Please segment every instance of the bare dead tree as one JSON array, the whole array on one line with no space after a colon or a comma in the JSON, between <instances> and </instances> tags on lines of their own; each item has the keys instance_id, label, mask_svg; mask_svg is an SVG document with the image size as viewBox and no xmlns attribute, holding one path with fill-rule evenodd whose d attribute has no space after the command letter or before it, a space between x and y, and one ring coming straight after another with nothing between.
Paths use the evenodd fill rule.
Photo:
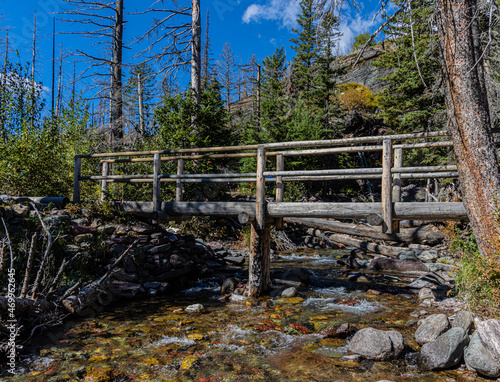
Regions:
<instances>
[{"instance_id":1,"label":"bare dead tree","mask_svg":"<svg viewBox=\"0 0 500 382\"><path fill-rule=\"evenodd\" d=\"M77 49L75 53L90 63L80 78L85 79L90 77L97 78L90 87L96 91L94 98L108 98L111 104L110 115L111 132L110 133L111 145L115 147L120 145L124 135L123 103L122 96L122 74L124 45L123 41L124 21L124 0L64 0L67 5L66 9L61 13L67 17L61 21L71 22L85 27L85 29L71 31L66 33L85 36L94 39L92 46L101 49L101 55Z\"/></svg>"}]
</instances>

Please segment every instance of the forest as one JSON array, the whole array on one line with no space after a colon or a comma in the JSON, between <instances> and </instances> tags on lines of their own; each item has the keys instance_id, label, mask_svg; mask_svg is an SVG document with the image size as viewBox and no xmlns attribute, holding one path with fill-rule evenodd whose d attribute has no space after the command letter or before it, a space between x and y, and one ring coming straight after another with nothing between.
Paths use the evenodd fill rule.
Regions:
<instances>
[{"instance_id":1,"label":"forest","mask_svg":"<svg viewBox=\"0 0 500 382\"><path fill-rule=\"evenodd\" d=\"M463 9L454 0L393 1L395 12L382 7L382 25L377 31L358 34L348 52L338 53L342 15L335 2L324 0L301 0L289 52L281 45L265 58L254 55L246 63L234 53L228 41L220 52L212 50L209 12L200 13L200 1L150 1L143 10L128 9L128 0L63 0L56 17L74 37L91 39L93 48L88 51L57 48L55 22L52 37L52 81L50 88L38 78L37 15L33 15L32 48L28 60L13 47L8 27L3 27L0 19L0 45L3 51L0 67L0 195L1 240L0 277L3 286L12 277L23 287L19 297L38 297L43 305L55 297L73 314L79 298L95 299L102 285L89 283L101 275L100 284L128 254L136 244L168 245L170 259L185 245L208 264L217 263L216 251L197 245L192 234L219 241L234 234L239 241L251 234L229 222L197 218L182 223L178 237L134 226L130 241L116 242L109 224L113 220L125 225L124 213L113 210L112 203L102 202L99 182L82 182L82 205L70 204L64 208L72 217L82 213L101 222L101 227L64 222L53 216L55 227L65 226L75 235L102 236L104 245L92 244L95 256L67 252L71 243L64 232L50 232L51 223L41 216L37 206L13 208L11 197L72 197L75 155L114 152L185 149L331 139L411 133L449 131L455 147L439 147L408 151L403 166L458 164L459 179L414 180L407 190L422 190L424 201L463 201L470 221L437 223L431 228L441 231L448 249L459 259L455 291L475 314L497 318L500 299L500 279L498 239L499 220L498 195L500 191L495 133L500 111L498 98L500 81L497 4L467 0ZM381 201L381 184L378 180L305 182L290 182L285 189L284 201ZM287 170L313 170L381 167L381 153L326 155L320 158L297 156L287 162ZM184 185L184 199L196 201L251 199L255 192L253 183L229 183L212 188L197 184ZM256 172L256 161L243 158L236 160L206 161L185 161L185 173ZM152 184L111 183L107 189L106 200L151 201ZM149 164L113 163L113 175L128 175L145 170ZM61 315L49 314L33 324L33 332L61 324ZM161 190L162 201L176 200L175 183L166 183ZM28 218L20 234L5 222L14 217ZM83 173L100 171L99 159L84 160ZM147 24L144 32L127 40L134 22ZM162 173L176 174L175 162L162 163ZM9 255L19 272L14 277L7 272ZM161 264L153 250L145 262ZM290 241L287 236L273 232L273 239ZM43 255L32 265L33 250ZM127 61L126 49L134 50L133 60ZM139 288L119 293L138 293ZM274 185L265 190L271 197ZM307 329L292 326L296 333ZM70 63L73 56L81 64Z\"/></svg>"}]
</instances>

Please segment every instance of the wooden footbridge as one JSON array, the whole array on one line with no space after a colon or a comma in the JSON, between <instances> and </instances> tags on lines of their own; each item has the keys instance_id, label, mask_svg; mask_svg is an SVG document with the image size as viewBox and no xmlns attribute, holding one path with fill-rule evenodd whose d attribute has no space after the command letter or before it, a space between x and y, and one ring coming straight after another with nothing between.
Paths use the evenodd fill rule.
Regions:
<instances>
[{"instance_id":1,"label":"wooden footbridge","mask_svg":"<svg viewBox=\"0 0 500 382\"><path fill-rule=\"evenodd\" d=\"M251 224L251 250L249 276L249 294L256 296L267 291L270 285L270 227L274 224L279 229L283 226L283 217L313 217L347 219L366 219L372 224L382 224L382 231L390 234L398 231L400 221L409 219L433 221L458 220L468 218L462 202L401 202L401 181L408 179L451 178L458 177L456 165L403 167L403 151L453 146L446 132L429 132L400 135L377 136L315 141L286 142L257 145L147 151L104 153L75 156L73 202L80 203L81 181L96 180L101 182L101 198L106 199L109 182L153 183L152 202L126 201L118 202L125 211L147 214L157 221L192 216L235 217L243 224ZM342 180L381 179L381 201L366 203L336 203L284 202L284 183L291 181L311 181ZM382 167L365 168L285 171L286 157L327 155L362 152L382 152ZM183 201L183 183L232 183L255 182L255 202L198 202ZM184 173L185 161L217 160L230 158L255 158L257 166L256 173L237 173L191 174ZM112 175L112 163L137 163L152 162L151 174ZM102 171L100 175L82 174L82 160L99 157ZM162 182L174 182L176 186L176 201L162 201L160 195ZM177 161L177 174L162 174L161 163L169 161ZM275 201L266 200L265 187L268 182L275 183ZM267 158L275 158L275 168L266 169Z\"/></svg>"}]
</instances>

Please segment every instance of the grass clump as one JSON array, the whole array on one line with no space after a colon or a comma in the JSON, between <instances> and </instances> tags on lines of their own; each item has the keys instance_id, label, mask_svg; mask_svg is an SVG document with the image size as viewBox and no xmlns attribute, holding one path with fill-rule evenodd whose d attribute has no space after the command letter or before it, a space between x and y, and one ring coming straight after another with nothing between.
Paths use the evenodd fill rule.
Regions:
<instances>
[{"instance_id":1,"label":"grass clump","mask_svg":"<svg viewBox=\"0 0 500 382\"><path fill-rule=\"evenodd\" d=\"M449 240L449 247L452 252L460 256L460 261L458 269L455 276L455 280L459 296L467 301L471 310L478 314L493 317L500 317L500 255L488 258L480 254L478 248L475 238L470 228L461 231L454 223L445 230Z\"/></svg>"}]
</instances>

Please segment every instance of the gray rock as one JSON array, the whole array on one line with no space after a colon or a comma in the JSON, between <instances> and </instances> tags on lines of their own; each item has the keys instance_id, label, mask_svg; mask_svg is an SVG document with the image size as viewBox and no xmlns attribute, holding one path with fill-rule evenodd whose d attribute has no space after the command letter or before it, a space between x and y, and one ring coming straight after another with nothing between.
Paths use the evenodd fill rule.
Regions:
<instances>
[{"instance_id":1,"label":"gray rock","mask_svg":"<svg viewBox=\"0 0 500 382\"><path fill-rule=\"evenodd\" d=\"M160 253L169 252L171 248L171 244L169 243L167 243L162 245L156 246L148 250L149 253L151 254L155 254Z\"/></svg>"},{"instance_id":2,"label":"gray rock","mask_svg":"<svg viewBox=\"0 0 500 382\"><path fill-rule=\"evenodd\" d=\"M417 258L421 261L425 263L429 262L433 262L437 260L439 256L437 251L435 250L425 250L423 251L417 255Z\"/></svg>"},{"instance_id":3,"label":"gray rock","mask_svg":"<svg viewBox=\"0 0 500 382\"><path fill-rule=\"evenodd\" d=\"M430 271L423 263L418 260L414 260L408 259L403 260L388 258L384 258L380 257L371 261L368 267L369 269L382 270L410 271Z\"/></svg>"},{"instance_id":4,"label":"gray rock","mask_svg":"<svg viewBox=\"0 0 500 382\"><path fill-rule=\"evenodd\" d=\"M14 198L11 197L11 196L4 194L0 194L0 205L6 205L10 204L14 202Z\"/></svg>"},{"instance_id":5,"label":"gray rock","mask_svg":"<svg viewBox=\"0 0 500 382\"><path fill-rule=\"evenodd\" d=\"M245 262L245 257L239 256L227 256L223 258L224 261L234 265L242 266Z\"/></svg>"},{"instance_id":6,"label":"gray rock","mask_svg":"<svg viewBox=\"0 0 500 382\"><path fill-rule=\"evenodd\" d=\"M75 224L83 226L87 226L89 225L89 221L85 218L78 218L76 219L72 219L71 222Z\"/></svg>"},{"instance_id":7,"label":"gray rock","mask_svg":"<svg viewBox=\"0 0 500 382\"><path fill-rule=\"evenodd\" d=\"M354 355L346 355L341 357L341 360L346 361L359 362L361 361L363 357L362 356L357 354L352 354Z\"/></svg>"},{"instance_id":8,"label":"gray rock","mask_svg":"<svg viewBox=\"0 0 500 382\"><path fill-rule=\"evenodd\" d=\"M409 284L407 288L414 290L417 294L419 289L426 288L430 288L432 289L442 284L446 281L438 275L433 273L429 273L424 275L423 275L416 280Z\"/></svg>"},{"instance_id":9,"label":"gray rock","mask_svg":"<svg viewBox=\"0 0 500 382\"><path fill-rule=\"evenodd\" d=\"M439 263L453 265L455 262L454 258L450 256L443 256L445 257L441 257L435 261L437 262L435 263Z\"/></svg>"},{"instance_id":10,"label":"gray rock","mask_svg":"<svg viewBox=\"0 0 500 382\"><path fill-rule=\"evenodd\" d=\"M449 272L448 273L453 271L456 270L456 267L452 265L440 263L425 263L425 265L430 271L435 272L441 271L445 272Z\"/></svg>"},{"instance_id":11,"label":"gray rock","mask_svg":"<svg viewBox=\"0 0 500 382\"><path fill-rule=\"evenodd\" d=\"M469 337L463 328L456 327L449 330L435 339L434 341L424 344L421 349L420 356L420 362L426 367L431 370L450 368L458 364L461 360L464 353L464 349L467 345L469 341Z\"/></svg>"},{"instance_id":12,"label":"gray rock","mask_svg":"<svg viewBox=\"0 0 500 382\"><path fill-rule=\"evenodd\" d=\"M12 207L13 212L14 210L14 216L20 217L24 217L28 216L29 210L30 212L30 207L27 205L19 204L14 204Z\"/></svg>"},{"instance_id":13,"label":"gray rock","mask_svg":"<svg viewBox=\"0 0 500 382\"><path fill-rule=\"evenodd\" d=\"M204 310L204 306L200 304L192 304L194 305L190 305L184 310L188 313L198 313L203 311Z\"/></svg>"},{"instance_id":14,"label":"gray rock","mask_svg":"<svg viewBox=\"0 0 500 382\"><path fill-rule=\"evenodd\" d=\"M143 287L147 289L159 289L162 283L154 281L152 282L147 282L143 284Z\"/></svg>"},{"instance_id":15,"label":"gray rock","mask_svg":"<svg viewBox=\"0 0 500 382\"><path fill-rule=\"evenodd\" d=\"M434 301L435 297L433 290L429 288L422 288L419 293L418 298L421 300L426 300L430 299Z\"/></svg>"},{"instance_id":16,"label":"gray rock","mask_svg":"<svg viewBox=\"0 0 500 382\"><path fill-rule=\"evenodd\" d=\"M417 343L421 345L428 343L435 340L437 338L443 333L450 328L450 324L448 318L443 314L434 314L424 319L422 323L418 328L415 333L415 338Z\"/></svg>"},{"instance_id":17,"label":"gray rock","mask_svg":"<svg viewBox=\"0 0 500 382\"><path fill-rule=\"evenodd\" d=\"M378 360L388 360L396 357L400 355L404 347L403 342L403 338L401 334L395 331L384 331L371 328L365 328L360 330L354 335L349 344L349 351L369 359Z\"/></svg>"},{"instance_id":18,"label":"gray rock","mask_svg":"<svg viewBox=\"0 0 500 382\"><path fill-rule=\"evenodd\" d=\"M70 215L61 214L59 215L54 215L43 218L44 223L50 227L56 227L61 226L70 222Z\"/></svg>"},{"instance_id":19,"label":"gray rock","mask_svg":"<svg viewBox=\"0 0 500 382\"><path fill-rule=\"evenodd\" d=\"M286 288L281 294L281 297L285 298L289 298L298 296L299 292L298 291L295 287L288 287L290 288Z\"/></svg>"},{"instance_id":20,"label":"gray rock","mask_svg":"<svg viewBox=\"0 0 500 382\"><path fill-rule=\"evenodd\" d=\"M452 323L452 327L461 327L469 334L471 334L474 328L474 318L471 312L463 310L462 310L458 312L457 313Z\"/></svg>"},{"instance_id":21,"label":"gray rock","mask_svg":"<svg viewBox=\"0 0 500 382\"><path fill-rule=\"evenodd\" d=\"M488 349L485 348L480 340L478 332L473 334L468 347L465 350L464 356L465 362L468 369L490 378L495 378L500 377L500 363L495 360Z\"/></svg>"},{"instance_id":22,"label":"gray rock","mask_svg":"<svg viewBox=\"0 0 500 382\"><path fill-rule=\"evenodd\" d=\"M92 242L94 241L94 237L93 234L89 233L84 234L76 235L74 238L74 242L78 244L80 244L86 242Z\"/></svg>"},{"instance_id":23,"label":"gray rock","mask_svg":"<svg viewBox=\"0 0 500 382\"><path fill-rule=\"evenodd\" d=\"M491 319L477 323L477 331L482 343L485 348L489 350L493 358L500 364L500 321L495 319Z\"/></svg>"},{"instance_id":24,"label":"gray rock","mask_svg":"<svg viewBox=\"0 0 500 382\"><path fill-rule=\"evenodd\" d=\"M400 252L397 256L397 258L401 260L410 259L416 260L417 258L415 251L406 251L404 252Z\"/></svg>"},{"instance_id":25,"label":"gray rock","mask_svg":"<svg viewBox=\"0 0 500 382\"><path fill-rule=\"evenodd\" d=\"M98 232L99 232L106 235L112 235L115 231L115 227L110 225L106 225L104 226L100 226L97 228Z\"/></svg>"}]
</instances>

